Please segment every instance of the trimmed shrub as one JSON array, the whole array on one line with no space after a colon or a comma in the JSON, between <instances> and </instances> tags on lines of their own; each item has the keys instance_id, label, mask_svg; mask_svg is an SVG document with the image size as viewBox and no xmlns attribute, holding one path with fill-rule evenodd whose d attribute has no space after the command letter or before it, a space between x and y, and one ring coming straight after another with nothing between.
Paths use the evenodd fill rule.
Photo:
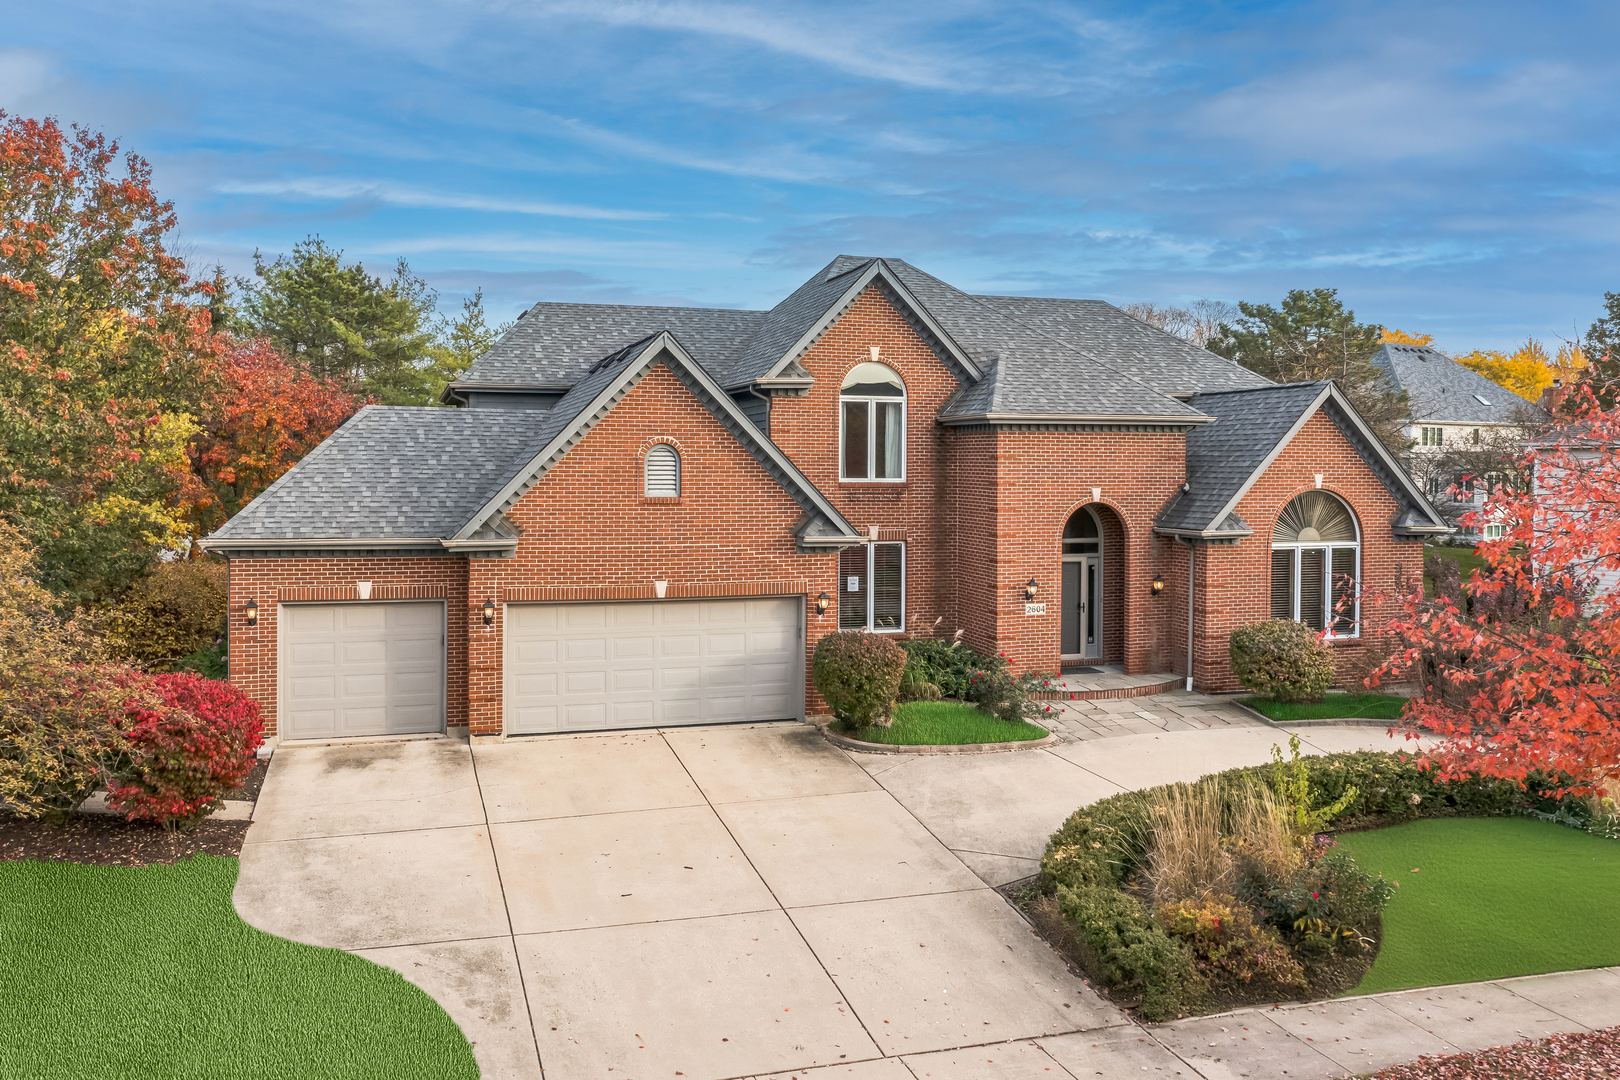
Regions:
<instances>
[{"instance_id":1,"label":"trimmed shrub","mask_svg":"<svg viewBox=\"0 0 1620 1080\"><path fill-rule=\"evenodd\" d=\"M221 561L210 559L179 559L159 564L152 573L134 583L107 613L109 643L117 658L137 663L151 670L170 670L183 659L215 646L220 638L227 605L226 569Z\"/></svg>"},{"instance_id":2,"label":"trimmed shrub","mask_svg":"<svg viewBox=\"0 0 1620 1080\"><path fill-rule=\"evenodd\" d=\"M240 785L253 766L263 738L257 703L232 685L183 672L147 678L140 694L132 696L127 713L127 752L110 787L109 806L131 819L151 819L169 828L188 828L223 805L222 796Z\"/></svg>"},{"instance_id":3,"label":"trimmed shrub","mask_svg":"<svg viewBox=\"0 0 1620 1080\"><path fill-rule=\"evenodd\" d=\"M121 730L127 681L135 675L127 669L73 665L55 665L34 671L27 681L13 681L0 696L0 806L22 818L46 818L60 824L108 779L108 766L128 749Z\"/></svg>"},{"instance_id":4,"label":"trimmed shrub","mask_svg":"<svg viewBox=\"0 0 1620 1080\"><path fill-rule=\"evenodd\" d=\"M1266 914L1270 922L1303 946L1320 951L1359 951L1368 941L1366 933L1393 895L1396 887L1380 875L1372 875L1358 867L1352 858L1330 842L1325 848L1316 848L1291 881L1252 892L1244 898Z\"/></svg>"},{"instance_id":5,"label":"trimmed shrub","mask_svg":"<svg viewBox=\"0 0 1620 1080\"><path fill-rule=\"evenodd\" d=\"M1056 892L1059 910L1074 928L1089 957L1094 975L1108 986L1142 990L1142 1017L1155 1022L1178 1018L1203 997L1205 987L1195 967L1193 953L1186 943L1168 935L1140 902L1110 886L1073 888L1061 885Z\"/></svg>"},{"instance_id":6,"label":"trimmed shrub","mask_svg":"<svg viewBox=\"0 0 1620 1080\"><path fill-rule=\"evenodd\" d=\"M1004 653L985 659L970 681L966 698L983 710L1009 722L1029 721L1039 716L1044 710L1030 695L1048 686L1051 676L1032 672L1015 677Z\"/></svg>"},{"instance_id":7,"label":"trimmed shrub","mask_svg":"<svg viewBox=\"0 0 1620 1080\"><path fill-rule=\"evenodd\" d=\"M816 688L826 700L841 724L851 729L867 726L889 726L907 660L906 652L889 637L864 631L843 631L824 636L818 644L813 658L812 671Z\"/></svg>"},{"instance_id":8,"label":"trimmed shrub","mask_svg":"<svg viewBox=\"0 0 1620 1080\"><path fill-rule=\"evenodd\" d=\"M1301 623L1285 620L1270 620L1237 627L1229 637L1230 664L1237 679L1261 697L1280 702L1320 702L1331 684L1334 673L1333 655L1317 633Z\"/></svg>"},{"instance_id":9,"label":"trimmed shrub","mask_svg":"<svg viewBox=\"0 0 1620 1080\"><path fill-rule=\"evenodd\" d=\"M1257 977L1280 986L1305 987L1306 979L1304 970L1273 927L1255 921L1253 910L1230 895L1212 894L1159 908L1155 915L1166 933L1189 944L1198 970L1212 983L1249 983Z\"/></svg>"}]
</instances>

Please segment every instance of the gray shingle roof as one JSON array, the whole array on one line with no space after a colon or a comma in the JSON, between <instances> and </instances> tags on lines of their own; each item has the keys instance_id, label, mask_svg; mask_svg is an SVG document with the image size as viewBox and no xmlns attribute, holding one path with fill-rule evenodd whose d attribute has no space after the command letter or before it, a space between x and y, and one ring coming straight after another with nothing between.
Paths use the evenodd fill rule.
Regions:
<instances>
[{"instance_id":1,"label":"gray shingle roof","mask_svg":"<svg viewBox=\"0 0 1620 1080\"><path fill-rule=\"evenodd\" d=\"M840 256L765 314L753 335L743 347L734 363L711 369L726 387L737 387L767 375L793 345L824 316L850 285L847 275L870 264L874 260Z\"/></svg>"},{"instance_id":2,"label":"gray shingle roof","mask_svg":"<svg viewBox=\"0 0 1620 1080\"><path fill-rule=\"evenodd\" d=\"M988 296L975 297L1020 322L1042 331L1144 381L1162 393L1177 393L1257 388L1272 385L1268 380L1231 360L1225 359L1167 332L1135 318L1111 304L1096 300Z\"/></svg>"},{"instance_id":3,"label":"gray shingle roof","mask_svg":"<svg viewBox=\"0 0 1620 1080\"><path fill-rule=\"evenodd\" d=\"M565 303L537 303L457 381L457 385L500 384L571 386L586 374L591 365L608 354L666 329L675 334L694 357L715 373L728 369L766 317L766 312L744 310Z\"/></svg>"},{"instance_id":4,"label":"gray shingle roof","mask_svg":"<svg viewBox=\"0 0 1620 1080\"><path fill-rule=\"evenodd\" d=\"M454 535L519 463L535 452L529 449L551 419L550 412L511 411L499 414L499 423L491 423L488 411L372 405L362 410L213 534L212 538L230 540L448 538Z\"/></svg>"},{"instance_id":5,"label":"gray shingle roof","mask_svg":"<svg viewBox=\"0 0 1620 1080\"><path fill-rule=\"evenodd\" d=\"M1393 388L1408 393L1412 423L1512 424L1521 412L1540 412L1534 404L1458 363L1433 348L1400 344L1385 344L1371 361L1382 370Z\"/></svg>"},{"instance_id":6,"label":"gray shingle roof","mask_svg":"<svg viewBox=\"0 0 1620 1080\"><path fill-rule=\"evenodd\" d=\"M1243 527L1225 520L1227 507L1329 384L1320 382L1268 386L1256 389L1198 394L1191 402L1201 412L1216 417L1215 422L1187 433L1187 490L1174 497L1155 523L1161 529L1201 531Z\"/></svg>"}]
</instances>

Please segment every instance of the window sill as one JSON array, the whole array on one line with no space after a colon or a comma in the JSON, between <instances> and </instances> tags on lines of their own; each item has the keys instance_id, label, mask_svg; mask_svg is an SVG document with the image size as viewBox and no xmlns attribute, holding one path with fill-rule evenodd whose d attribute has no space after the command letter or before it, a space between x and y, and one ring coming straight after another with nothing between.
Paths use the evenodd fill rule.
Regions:
<instances>
[{"instance_id":1,"label":"window sill","mask_svg":"<svg viewBox=\"0 0 1620 1080\"><path fill-rule=\"evenodd\" d=\"M906 484L906 478L888 479L848 478L840 477L838 482L842 485L885 485L892 486Z\"/></svg>"},{"instance_id":2,"label":"window sill","mask_svg":"<svg viewBox=\"0 0 1620 1080\"><path fill-rule=\"evenodd\" d=\"M680 505L682 501L682 496L666 497L651 497L643 496L640 500L641 505L648 506L671 506Z\"/></svg>"}]
</instances>

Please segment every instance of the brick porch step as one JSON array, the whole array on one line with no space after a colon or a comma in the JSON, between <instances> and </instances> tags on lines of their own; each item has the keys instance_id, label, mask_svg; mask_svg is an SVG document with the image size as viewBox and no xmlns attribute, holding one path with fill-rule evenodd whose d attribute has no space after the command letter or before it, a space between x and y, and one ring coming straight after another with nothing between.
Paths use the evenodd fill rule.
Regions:
<instances>
[{"instance_id":1,"label":"brick porch step","mask_svg":"<svg viewBox=\"0 0 1620 1080\"><path fill-rule=\"evenodd\" d=\"M1036 700L1095 700L1129 698L1154 695L1182 689L1185 684L1185 677L1167 672L1130 675L1108 672L1091 674L1071 673L1053 681L1053 692L1032 694Z\"/></svg>"}]
</instances>

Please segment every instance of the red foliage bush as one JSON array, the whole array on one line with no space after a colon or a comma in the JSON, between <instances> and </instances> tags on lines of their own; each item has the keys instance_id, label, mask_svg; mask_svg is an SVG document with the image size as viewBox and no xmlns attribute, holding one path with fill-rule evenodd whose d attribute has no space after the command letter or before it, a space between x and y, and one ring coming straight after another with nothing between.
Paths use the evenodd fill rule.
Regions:
<instances>
[{"instance_id":1,"label":"red foliage bush","mask_svg":"<svg viewBox=\"0 0 1620 1080\"><path fill-rule=\"evenodd\" d=\"M252 767L263 738L257 703L229 683L203 678L189 671L153 675L132 689L127 705L125 738L129 749L109 790L109 806L131 819L148 818L169 827L187 828L222 806L222 796L240 785Z\"/></svg>"}]
</instances>

